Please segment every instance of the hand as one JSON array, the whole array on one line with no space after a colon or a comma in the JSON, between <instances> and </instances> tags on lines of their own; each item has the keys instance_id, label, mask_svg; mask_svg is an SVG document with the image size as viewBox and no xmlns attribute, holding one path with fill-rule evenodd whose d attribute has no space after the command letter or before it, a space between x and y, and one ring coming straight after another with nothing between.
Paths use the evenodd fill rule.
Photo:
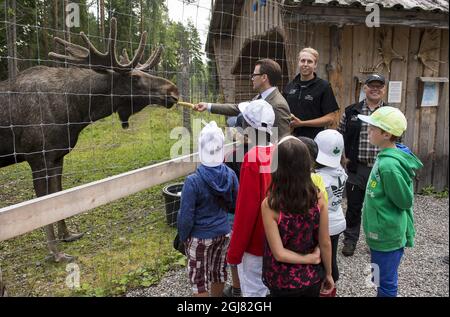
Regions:
<instances>
[{"instance_id":1,"label":"hand","mask_svg":"<svg viewBox=\"0 0 450 317\"><path fill-rule=\"evenodd\" d=\"M293 128L301 127L302 125L302 120L301 120L295 116L296 115L291 114L291 118L290 127Z\"/></svg>"},{"instance_id":2,"label":"hand","mask_svg":"<svg viewBox=\"0 0 450 317\"><path fill-rule=\"evenodd\" d=\"M334 281L331 275L327 275L323 281L321 287L321 293L331 293L333 290L335 286Z\"/></svg>"},{"instance_id":3,"label":"hand","mask_svg":"<svg viewBox=\"0 0 450 317\"><path fill-rule=\"evenodd\" d=\"M306 255L308 264L317 264L321 263L320 249L319 246L317 246L312 253Z\"/></svg>"},{"instance_id":4,"label":"hand","mask_svg":"<svg viewBox=\"0 0 450 317\"><path fill-rule=\"evenodd\" d=\"M196 104L194 108L194 110L199 111L197 112L202 112L206 110L207 110L207 103L201 102L197 104Z\"/></svg>"}]
</instances>

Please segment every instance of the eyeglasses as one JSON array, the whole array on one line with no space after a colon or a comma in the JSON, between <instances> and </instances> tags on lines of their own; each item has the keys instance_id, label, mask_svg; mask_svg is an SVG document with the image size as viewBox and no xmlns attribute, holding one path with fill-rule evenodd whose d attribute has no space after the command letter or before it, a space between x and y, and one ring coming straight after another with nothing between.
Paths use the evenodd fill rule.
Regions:
<instances>
[{"instance_id":1,"label":"eyeglasses","mask_svg":"<svg viewBox=\"0 0 450 317\"><path fill-rule=\"evenodd\" d=\"M256 74L258 73L254 73L252 74L249 76L251 80L252 79L257 76L261 76L265 74L264 73Z\"/></svg>"},{"instance_id":2,"label":"eyeglasses","mask_svg":"<svg viewBox=\"0 0 450 317\"><path fill-rule=\"evenodd\" d=\"M384 85L366 85L370 88L368 89L375 90L380 90L384 88Z\"/></svg>"}]
</instances>

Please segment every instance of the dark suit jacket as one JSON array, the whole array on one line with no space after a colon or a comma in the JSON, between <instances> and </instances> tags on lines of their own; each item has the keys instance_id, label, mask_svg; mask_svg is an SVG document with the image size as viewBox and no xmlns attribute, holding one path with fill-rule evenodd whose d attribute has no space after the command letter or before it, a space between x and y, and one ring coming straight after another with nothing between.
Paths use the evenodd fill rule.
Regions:
<instances>
[{"instance_id":1,"label":"dark suit jacket","mask_svg":"<svg viewBox=\"0 0 450 317\"><path fill-rule=\"evenodd\" d=\"M273 92L269 94L265 100L272 105L275 114L275 118L274 127L278 127L278 139L281 139L282 137L290 134L290 130L289 126L290 120L290 109L287 102L277 88ZM211 109L211 113L224 115L231 116L237 116L240 112L237 104L212 104ZM253 100L254 100L258 97L256 96Z\"/></svg>"}]
</instances>

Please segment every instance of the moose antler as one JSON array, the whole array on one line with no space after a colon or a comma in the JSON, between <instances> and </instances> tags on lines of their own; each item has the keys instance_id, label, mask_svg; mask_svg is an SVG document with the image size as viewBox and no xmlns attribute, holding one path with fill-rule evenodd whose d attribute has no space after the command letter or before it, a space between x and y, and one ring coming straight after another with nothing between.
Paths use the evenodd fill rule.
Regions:
<instances>
[{"instance_id":1,"label":"moose antler","mask_svg":"<svg viewBox=\"0 0 450 317\"><path fill-rule=\"evenodd\" d=\"M111 69L117 72L128 72L134 69L145 70L154 66L159 60L161 53L160 49L154 52L147 62L142 65L138 63L142 59L147 37L147 32L143 32L141 36L139 46L132 60L130 61L127 55L119 61L117 60L116 51L117 22L116 18L112 18L111 21L109 39L106 53L102 53L95 48L95 47L84 33L80 31L80 35L85 43L87 44L88 48L83 47L79 45L68 42L58 37L54 38L56 42L64 47L67 55L59 54L52 52L49 53L49 57L59 61L69 62L81 67L88 67L92 69L101 69L99 70Z\"/></svg>"},{"instance_id":2,"label":"moose antler","mask_svg":"<svg viewBox=\"0 0 450 317\"><path fill-rule=\"evenodd\" d=\"M153 53L144 64L142 64L138 63L136 69L143 71L147 71L155 67L159 62L161 55L162 55L163 47L160 45ZM130 62L127 51L125 48L122 50L122 54L120 57L120 62L123 63L130 63Z\"/></svg>"},{"instance_id":3,"label":"moose antler","mask_svg":"<svg viewBox=\"0 0 450 317\"><path fill-rule=\"evenodd\" d=\"M437 74L439 71L438 67L440 63L447 63L444 61L440 61L434 57L440 49L435 42L439 40L440 32L437 30L426 30L422 36L418 53L414 57L415 59L420 61L424 66L426 68L430 69L432 72Z\"/></svg>"},{"instance_id":4,"label":"moose antler","mask_svg":"<svg viewBox=\"0 0 450 317\"><path fill-rule=\"evenodd\" d=\"M380 36L380 38L379 42L380 46L378 49L378 53L382 58L380 62L375 66L375 69L378 69L381 65L385 65L384 66L390 74L390 66L392 61L397 59L398 60L404 61L404 57L398 53L393 49L390 41L386 33L387 32L382 32Z\"/></svg>"}]
</instances>

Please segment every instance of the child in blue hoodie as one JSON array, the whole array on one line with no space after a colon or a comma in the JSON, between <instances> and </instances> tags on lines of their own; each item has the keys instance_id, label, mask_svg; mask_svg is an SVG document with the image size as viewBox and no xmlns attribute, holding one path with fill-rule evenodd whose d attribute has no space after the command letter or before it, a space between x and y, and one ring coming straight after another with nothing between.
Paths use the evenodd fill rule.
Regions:
<instances>
[{"instance_id":1,"label":"child in blue hoodie","mask_svg":"<svg viewBox=\"0 0 450 317\"><path fill-rule=\"evenodd\" d=\"M185 245L188 262L188 273L194 296L205 297L210 295L216 297L222 296L224 285L227 279L226 262L225 261L229 243L231 230L226 213L235 206L238 189L238 180L235 173L223 163L224 159L224 135L221 129L217 127L216 122L212 121L203 128L199 136L199 153L201 164L197 169L195 173L187 177L182 190L180 210L178 216L177 223L180 239Z\"/></svg>"}]
</instances>

